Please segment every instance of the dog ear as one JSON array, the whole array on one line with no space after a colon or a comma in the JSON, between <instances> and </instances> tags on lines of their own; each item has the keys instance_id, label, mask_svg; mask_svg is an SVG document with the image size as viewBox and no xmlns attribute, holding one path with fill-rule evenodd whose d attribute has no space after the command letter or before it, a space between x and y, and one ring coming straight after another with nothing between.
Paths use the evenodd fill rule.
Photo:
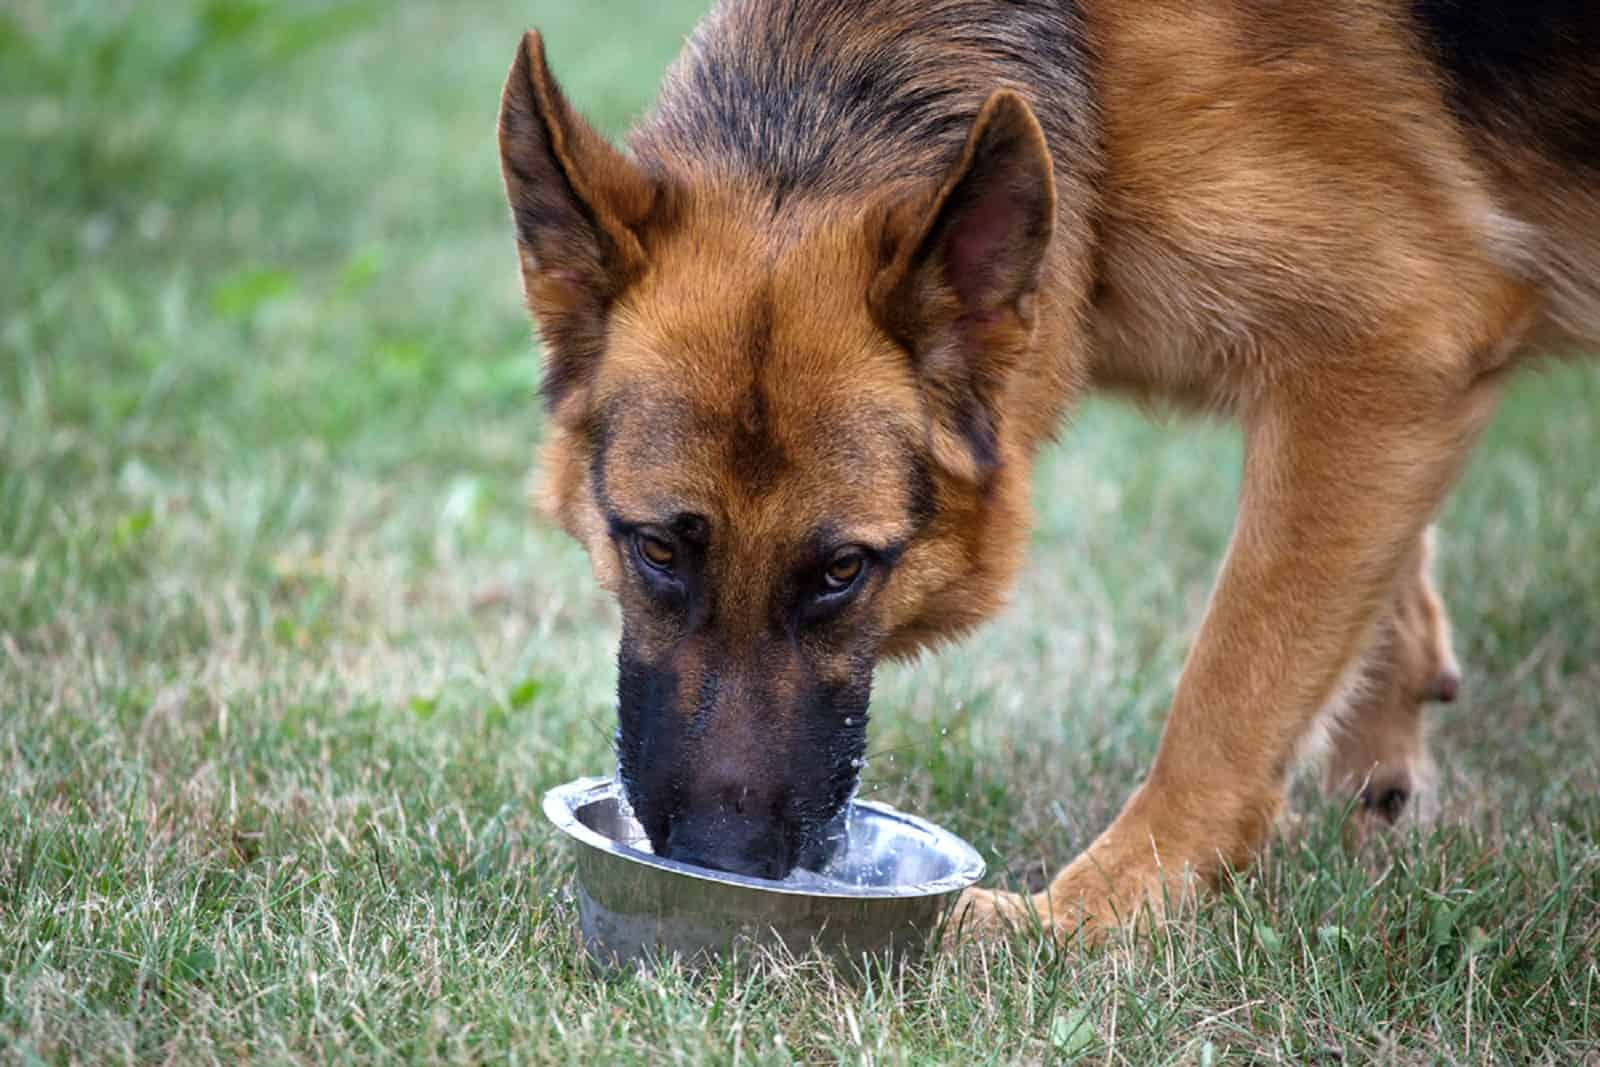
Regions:
<instances>
[{"instance_id":1,"label":"dog ear","mask_svg":"<svg viewBox=\"0 0 1600 1067\"><path fill-rule=\"evenodd\" d=\"M984 481L1000 463L997 403L1008 372L1025 353L1032 338L1037 290L1056 215L1052 164L1042 130L1026 102L1013 91L994 92L981 109L958 160L937 190L890 205L868 223L879 228L881 266L868 299L881 325L911 353L934 415L933 450L944 467L971 481Z\"/></svg>"},{"instance_id":2,"label":"dog ear","mask_svg":"<svg viewBox=\"0 0 1600 1067\"><path fill-rule=\"evenodd\" d=\"M525 294L547 352L542 390L548 409L559 416L564 408L575 417L581 405L566 402L583 394L603 347L606 313L612 301L644 264L645 254L637 233L657 207L658 189L652 181L569 107L548 68L540 35L526 32L504 87L499 118L499 142L503 176L517 235Z\"/></svg>"}]
</instances>

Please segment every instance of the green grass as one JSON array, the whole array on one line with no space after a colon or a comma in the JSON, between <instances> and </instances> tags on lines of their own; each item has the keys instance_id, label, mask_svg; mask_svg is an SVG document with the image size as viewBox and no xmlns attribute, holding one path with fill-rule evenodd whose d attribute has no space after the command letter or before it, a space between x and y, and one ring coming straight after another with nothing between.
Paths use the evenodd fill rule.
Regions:
<instances>
[{"instance_id":1,"label":"green grass","mask_svg":"<svg viewBox=\"0 0 1600 1067\"><path fill-rule=\"evenodd\" d=\"M1522 381L1447 511L1441 568L1467 670L1466 700L1436 717L1445 801L1437 826L1345 852L1337 812L1302 797L1303 820L1224 898L1149 941L1091 956L1028 945L968 950L852 987L815 962L769 962L747 972L591 977L576 948L569 859L536 812L542 788L608 767L616 619L574 546L528 517L525 484L539 430L536 359L520 304L492 134L499 83L524 25L541 24L571 95L611 131L644 106L698 4L393 4L354 0L11 0L0 17L0 780L0 1061L56 1062L289 1060L893 1062L1595 1062L1600 1055L1600 482L1600 375L1570 366ZM1119 408L1091 406L1042 465L1033 559L1009 613L958 649L880 675L867 793L927 814L975 841L998 871L1067 858L1107 821L1145 766L1231 519L1238 442L1223 429L1155 425Z\"/></svg>"}]
</instances>

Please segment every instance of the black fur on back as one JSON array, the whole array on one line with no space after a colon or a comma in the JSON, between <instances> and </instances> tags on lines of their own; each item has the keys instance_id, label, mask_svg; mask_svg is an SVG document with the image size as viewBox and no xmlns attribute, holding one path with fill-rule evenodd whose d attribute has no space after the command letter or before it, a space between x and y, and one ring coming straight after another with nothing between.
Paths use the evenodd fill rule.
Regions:
<instances>
[{"instance_id":1,"label":"black fur on back","mask_svg":"<svg viewBox=\"0 0 1600 1067\"><path fill-rule=\"evenodd\" d=\"M1570 167L1600 171L1600 3L1595 0L1410 0L1413 17L1432 57L1444 74L1448 102L1459 119L1471 130L1514 145L1525 144Z\"/></svg>"}]
</instances>

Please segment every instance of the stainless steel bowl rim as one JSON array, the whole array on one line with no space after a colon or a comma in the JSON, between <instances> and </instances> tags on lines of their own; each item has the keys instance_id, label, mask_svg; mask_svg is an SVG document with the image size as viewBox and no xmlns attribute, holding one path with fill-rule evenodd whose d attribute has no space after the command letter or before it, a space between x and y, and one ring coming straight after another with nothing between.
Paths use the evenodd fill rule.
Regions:
<instances>
[{"instance_id":1,"label":"stainless steel bowl rim","mask_svg":"<svg viewBox=\"0 0 1600 1067\"><path fill-rule=\"evenodd\" d=\"M667 872L713 884L740 886L767 892L811 898L862 899L897 899L939 895L964 889L981 879L987 864L968 842L936 825L881 802L859 800L851 801L856 807L913 827L933 837L955 865L951 873L936 880L893 886L852 886L839 883L800 886L689 865L629 847L584 826L575 813L589 803L620 794L620 785L610 777L587 777L553 788L545 794L542 805L545 815L559 830L590 848Z\"/></svg>"}]
</instances>

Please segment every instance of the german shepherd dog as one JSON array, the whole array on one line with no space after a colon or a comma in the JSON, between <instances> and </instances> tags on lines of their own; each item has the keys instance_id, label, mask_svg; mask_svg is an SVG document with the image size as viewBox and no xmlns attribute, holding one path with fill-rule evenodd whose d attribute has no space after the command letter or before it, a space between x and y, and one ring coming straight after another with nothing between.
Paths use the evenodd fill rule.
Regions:
<instances>
[{"instance_id":1,"label":"german shepherd dog","mask_svg":"<svg viewBox=\"0 0 1600 1067\"><path fill-rule=\"evenodd\" d=\"M1376 820L1396 817L1427 777L1421 704L1457 689L1444 612L1427 576L1429 524L1513 371L1553 340L1600 337L1600 6L1582 0L724 0L706 16L623 152L603 139L563 99L536 33L523 38L503 93L498 137L527 300L544 344L545 504L590 554L597 579L621 601L618 760L627 795L658 854L767 878L825 859L864 751L873 665L964 633L1000 606L1029 534L1028 468L1076 400L1093 389L1238 420L1246 441L1234 534L1147 778L1097 840L1034 898L971 890L963 908L982 929L1034 915L1057 935L1106 930L1251 861L1279 814L1291 769L1318 736L1332 737L1331 784L1352 790Z\"/></svg>"}]
</instances>

